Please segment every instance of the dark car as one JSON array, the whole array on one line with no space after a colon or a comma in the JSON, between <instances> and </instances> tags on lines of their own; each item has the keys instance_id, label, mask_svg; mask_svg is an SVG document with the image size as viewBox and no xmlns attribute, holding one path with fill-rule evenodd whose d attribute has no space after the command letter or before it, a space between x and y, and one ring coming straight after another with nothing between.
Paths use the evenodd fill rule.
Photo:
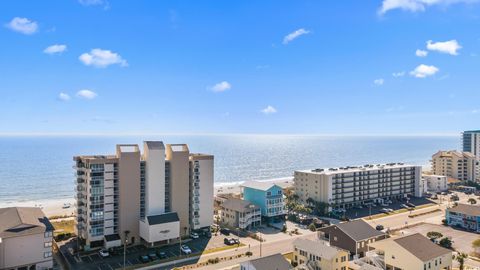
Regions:
<instances>
[{"instance_id":1,"label":"dark car","mask_svg":"<svg viewBox=\"0 0 480 270\"><path fill-rule=\"evenodd\" d=\"M158 257L158 258L162 260L162 259L166 259L168 257L166 253L162 251L157 251L157 253L156 253Z\"/></svg>"},{"instance_id":2,"label":"dark car","mask_svg":"<svg viewBox=\"0 0 480 270\"><path fill-rule=\"evenodd\" d=\"M415 204L408 202L405 204L410 207L415 208L416 207Z\"/></svg>"},{"instance_id":3,"label":"dark car","mask_svg":"<svg viewBox=\"0 0 480 270\"><path fill-rule=\"evenodd\" d=\"M383 225L378 225L374 228L376 228L376 230L381 231L385 228L384 227Z\"/></svg>"},{"instance_id":4,"label":"dark car","mask_svg":"<svg viewBox=\"0 0 480 270\"><path fill-rule=\"evenodd\" d=\"M229 236L231 231L229 231L231 230L227 228L224 228L220 229L220 232L225 235L228 236Z\"/></svg>"},{"instance_id":5,"label":"dark car","mask_svg":"<svg viewBox=\"0 0 480 270\"><path fill-rule=\"evenodd\" d=\"M151 261L159 260L158 259L158 255L157 257L156 253L149 253L148 256Z\"/></svg>"},{"instance_id":6,"label":"dark car","mask_svg":"<svg viewBox=\"0 0 480 270\"><path fill-rule=\"evenodd\" d=\"M224 238L224 244L228 245L232 245L236 244L234 239L232 238L228 239L230 238Z\"/></svg>"},{"instance_id":7,"label":"dark car","mask_svg":"<svg viewBox=\"0 0 480 270\"><path fill-rule=\"evenodd\" d=\"M139 255L139 259L141 263L146 263L150 262L149 256L145 255L141 255L140 257Z\"/></svg>"}]
</instances>

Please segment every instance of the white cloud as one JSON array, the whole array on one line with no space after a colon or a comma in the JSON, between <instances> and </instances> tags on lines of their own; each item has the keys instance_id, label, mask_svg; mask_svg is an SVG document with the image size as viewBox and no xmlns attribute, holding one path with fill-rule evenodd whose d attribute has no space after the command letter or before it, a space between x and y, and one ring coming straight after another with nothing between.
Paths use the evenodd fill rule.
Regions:
<instances>
[{"instance_id":1,"label":"white cloud","mask_svg":"<svg viewBox=\"0 0 480 270\"><path fill-rule=\"evenodd\" d=\"M261 112L267 115L269 114L273 114L277 112L276 108L272 107L274 106L268 105L267 107L261 110Z\"/></svg>"},{"instance_id":2,"label":"white cloud","mask_svg":"<svg viewBox=\"0 0 480 270\"><path fill-rule=\"evenodd\" d=\"M214 92L223 92L227 90L231 89L231 86L232 87L230 83L226 81L223 81L216 84L212 87L210 89Z\"/></svg>"},{"instance_id":3,"label":"white cloud","mask_svg":"<svg viewBox=\"0 0 480 270\"><path fill-rule=\"evenodd\" d=\"M384 84L384 79L382 78L378 79L376 79L373 81L375 85L380 86Z\"/></svg>"},{"instance_id":4,"label":"white cloud","mask_svg":"<svg viewBox=\"0 0 480 270\"><path fill-rule=\"evenodd\" d=\"M68 101L72 98L67 94L62 92L62 94L61 92L58 96L58 99L64 101Z\"/></svg>"},{"instance_id":5,"label":"white cloud","mask_svg":"<svg viewBox=\"0 0 480 270\"><path fill-rule=\"evenodd\" d=\"M452 55L458 55L457 51L461 49L462 47L456 40L452 40L443 42L433 42L431 40L427 41L427 49L433 51L435 51Z\"/></svg>"},{"instance_id":6,"label":"white cloud","mask_svg":"<svg viewBox=\"0 0 480 270\"><path fill-rule=\"evenodd\" d=\"M8 23L5 26L10 29L17 32L28 35L33 34L38 31L38 26L37 22L29 20L28 18L15 17Z\"/></svg>"},{"instance_id":7,"label":"white cloud","mask_svg":"<svg viewBox=\"0 0 480 270\"><path fill-rule=\"evenodd\" d=\"M102 0L79 0L78 2L83 5L86 6L102 5L106 2Z\"/></svg>"},{"instance_id":8,"label":"white cloud","mask_svg":"<svg viewBox=\"0 0 480 270\"><path fill-rule=\"evenodd\" d=\"M92 91L87 89L85 89L78 91L76 94L77 97L91 100L92 99L96 98L98 95L98 94Z\"/></svg>"},{"instance_id":9,"label":"white cloud","mask_svg":"<svg viewBox=\"0 0 480 270\"><path fill-rule=\"evenodd\" d=\"M417 49L415 53L417 57L426 57L428 55L428 51Z\"/></svg>"},{"instance_id":10,"label":"white cloud","mask_svg":"<svg viewBox=\"0 0 480 270\"><path fill-rule=\"evenodd\" d=\"M54 54L61 53L67 50L67 46L66 45L54 44L56 45L52 45L46 48L43 52L47 54Z\"/></svg>"},{"instance_id":11,"label":"white cloud","mask_svg":"<svg viewBox=\"0 0 480 270\"><path fill-rule=\"evenodd\" d=\"M92 66L102 68L106 67L113 64L118 64L123 67L129 66L128 65L127 61L120 56L120 55L109 50L105 50L96 48L91 50L90 53L84 53L79 56L79 60L83 63L88 66Z\"/></svg>"},{"instance_id":12,"label":"white cloud","mask_svg":"<svg viewBox=\"0 0 480 270\"><path fill-rule=\"evenodd\" d=\"M379 14L382 15L391 10L400 9L405 11L416 12L421 12L425 11L427 7L435 5L440 5L447 6L452 4L461 3L470 3L477 2L477 0L383 0L381 8L379 10Z\"/></svg>"},{"instance_id":13,"label":"white cloud","mask_svg":"<svg viewBox=\"0 0 480 270\"><path fill-rule=\"evenodd\" d=\"M429 65L420 64L422 65L417 66L414 70L410 72L411 75L417 78L424 78L436 74L439 70L438 68L432 65L428 66Z\"/></svg>"},{"instance_id":14,"label":"white cloud","mask_svg":"<svg viewBox=\"0 0 480 270\"><path fill-rule=\"evenodd\" d=\"M283 42L283 44L287 44L297 38L301 36L302 35L309 34L310 32L310 31L303 29L305 28L301 28L291 33L284 37Z\"/></svg>"},{"instance_id":15,"label":"white cloud","mask_svg":"<svg viewBox=\"0 0 480 270\"><path fill-rule=\"evenodd\" d=\"M396 72L392 73L392 76L395 77L403 77L405 75L405 71L400 71L402 72Z\"/></svg>"}]
</instances>

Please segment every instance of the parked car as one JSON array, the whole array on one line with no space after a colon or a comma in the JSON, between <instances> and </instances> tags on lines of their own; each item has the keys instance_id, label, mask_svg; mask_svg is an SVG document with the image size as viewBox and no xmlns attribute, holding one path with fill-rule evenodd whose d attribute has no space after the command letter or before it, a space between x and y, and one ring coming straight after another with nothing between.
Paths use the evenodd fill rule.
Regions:
<instances>
[{"instance_id":1,"label":"parked car","mask_svg":"<svg viewBox=\"0 0 480 270\"><path fill-rule=\"evenodd\" d=\"M162 260L168 258L167 254L165 252L161 251L157 251L157 253L156 253L159 259Z\"/></svg>"},{"instance_id":2,"label":"parked car","mask_svg":"<svg viewBox=\"0 0 480 270\"><path fill-rule=\"evenodd\" d=\"M99 255L104 258L108 257L110 256L109 252L105 249L101 249L99 252Z\"/></svg>"},{"instance_id":3,"label":"parked car","mask_svg":"<svg viewBox=\"0 0 480 270\"><path fill-rule=\"evenodd\" d=\"M186 245L182 245L180 248L182 253L186 254L187 255L192 253L191 249Z\"/></svg>"},{"instance_id":4,"label":"parked car","mask_svg":"<svg viewBox=\"0 0 480 270\"><path fill-rule=\"evenodd\" d=\"M239 245L240 243L239 239L237 238L232 238L230 239L234 241L234 245L235 244Z\"/></svg>"},{"instance_id":5,"label":"parked car","mask_svg":"<svg viewBox=\"0 0 480 270\"><path fill-rule=\"evenodd\" d=\"M439 194L441 195L447 195L449 193L445 191L444 191Z\"/></svg>"},{"instance_id":6,"label":"parked car","mask_svg":"<svg viewBox=\"0 0 480 270\"><path fill-rule=\"evenodd\" d=\"M385 207L390 205L386 203L383 203L380 205Z\"/></svg>"},{"instance_id":7,"label":"parked car","mask_svg":"<svg viewBox=\"0 0 480 270\"><path fill-rule=\"evenodd\" d=\"M392 211L388 211L390 210L386 208L383 208L379 210L379 212L387 214L391 212Z\"/></svg>"},{"instance_id":8,"label":"parked car","mask_svg":"<svg viewBox=\"0 0 480 270\"><path fill-rule=\"evenodd\" d=\"M228 245L232 245L236 244L234 239L232 238L224 238L224 244Z\"/></svg>"},{"instance_id":9,"label":"parked car","mask_svg":"<svg viewBox=\"0 0 480 270\"><path fill-rule=\"evenodd\" d=\"M379 224L378 226L377 224L376 228L375 226L376 230L381 231L384 229L384 226Z\"/></svg>"},{"instance_id":10,"label":"parked car","mask_svg":"<svg viewBox=\"0 0 480 270\"><path fill-rule=\"evenodd\" d=\"M416 207L415 204L408 202L407 201L406 205L412 208L415 208Z\"/></svg>"},{"instance_id":11,"label":"parked car","mask_svg":"<svg viewBox=\"0 0 480 270\"><path fill-rule=\"evenodd\" d=\"M194 239L198 239L199 238L199 234L195 232L191 232L190 235L191 238Z\"/></svg>"},{"instance_id":12,"label":"parked car","mask_svg":"<svg viewBox=\"0 0 480 270\"><path fill-rule=\"evenodd\" d=\"M150 262L149 256L145 255L141 255L140 257L139 255L139 259L141 263L146 263Z\"/></svg>"},{"instance_id":13,"label":"parked car","mask_svg":"<svg viewBox=\"0 0 480 270\"><path fill-rule=\"evenodd\" d=\"M231 231L229 230L231 229L225 228L221 228L220 231L221 233L227 236L229 236Z\"/></svg>"},{"instance_id":14,"label":"parked car","mask_svg":"<svg viewBox=\"0 0 480 270\"><path fill-rule=\"evenodd\" d=\"M430 198L430 199L437 200L438 198L437 194L433 194Z\"/></svg>"},{"instance_id":15,"label":"parked car","mask_svg":"<svg viewBox=\"0 0 480 270\"><path fill-rule=\"evenodd\" d=\"M450 199L453 201L458 201L459 200L459 196L455 194L454 194L450 196Z\"/></svg>"},{"instance_id":16,"label":"parked car","mask_svg":"<svg viewBox=\"0 0 480 270\"><path fill-rule=\"evenodd\" d=\"M148 256L151 261L154 261L159 259L157 255L156 254L152 252L153 253L149 253Z\"/></svg>"}]
</instances>

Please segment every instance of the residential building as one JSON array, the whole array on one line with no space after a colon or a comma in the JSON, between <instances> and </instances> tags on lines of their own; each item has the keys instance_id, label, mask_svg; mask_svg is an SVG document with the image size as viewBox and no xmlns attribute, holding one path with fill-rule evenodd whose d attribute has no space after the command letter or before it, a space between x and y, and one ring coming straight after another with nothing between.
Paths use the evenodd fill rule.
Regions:
<instances>
[{"instance_id":1,"label":"residential building","mask_svg":"<svg viewBox=\"0 0 480 270\"><path fill-rule=\"evenodd\" d=\"M480 206L476 205L461 204L457 204L456 206L446 209L446 216L447 224L451 226L456 226L461 227L468 230L476 232L480 232Z\"/></svg>"},{"instance_id":2,"label":"residential building","mask_svg":"<svg viewBox=\"0 0 480 270\"><path fill-rule=\"evenodd\" d=\"M401 163L388 163L390 164L376 165L353 166L336 168L295 171L294 176L294 191L299 197L300 201L306 204L308 199L310 198L318 202L324 202L334 207L343 208L347 208L367 203L376 202L382 202L387 199L401 198L408 196L422 196L422 191L420 186L421 174L421 166L408 165Z\"/></svg>"},{"instance_id":3,"label":"residential building","mask_svg":"<svg viewBox=\"0 0 480 270\"><path fill-rule=\"evenodd\" d=\"M280 219L284 217L286 213L286 209L284 197L283 193L283 189L278 185L272 182L266 181L252 181L242 184L243 192L243 199L251 202L254 204L259 206L261 210L261 215L267 219L273 220Z\"/></svg>"},{"instance_id":4,"label":"residential building","mask_svg":"<svg viewBox=\"0 0 480 270\"><path fill-rule=\"evenodd\" d=\"M240 270L292 270L293 266L284 258L284 256L279 253L272 255L263 257L243 262L240 263Z\"/></svg>"},{"instance_id":5,"label":"residential building","mask_svg":"<svg viewBox=\"0 0 480 270\"><path fill-rule=\"evenodd\" d=\"M186 235L191 231L209 227L213 222L213 156L209 155L190 153L187 145L165 145L159 141L145 141L142 154L137 144L116 145L116 155L74 156L77 179L77 213L76 226L81 246L86 250L93 248L118 246L124 241L133 244L141 243L150 245L166 243Z\"/></svg>"},{"instance_id":6,"label":"residential building","mask_svg":"<svg viewBox=\"0 0 480 270\"><path fill-rule=\"evenodd\" d=\"M220 206L220 211L221 223L225 224L231 227L246 230L261 224L261 212L260 207L246 200L235 198L226 198Z\"/></svg>"},{"instance_id":7,"label":"residential building","mask_svg":"<svg viewBox=\"0 0 480 270\"><path fill-rule=\"evenodd\" d=\"M329 241L330 245L349 251L351 255L357 255L357 257L363 257L369 249L369 244L387 238L387 234L377 230L361 219L351 221L337 224L323 228L319 230L323 237Z\"/></svg>"},{"instance_id":8,"label":"residential building","mask_svg":"<svg viewBox=\"0 0 480 270\"><path fill-rule=\"evenodd\" d=\"M320 240L313 240L298 238L293 242L294 248L293 260L297 265L296 269L301 270L319 269L326 270L348 270L349 252L334 246L330 246L328 242Z\"/></svg>"},{"instance_id":9,"label":"residential building","mask_svg":"<svg viewBox=\"0 0 480 270\"><path fill-rule=\"evenodd\" d=\"M461 152L454 150L449 151L439 151L432 156L432 170L433 174L445 176L460 180L461 181L475 181L476 177L477 165L476 159L474 155L468 152Z\"/></svg>"},{"instance_id":10,"label":"residential building","mask_svg":"<svg viewBox=\"0 0 480 270\"><path fill-rule=\"evenodd\" d=\"M446 176L438 175L429 175L423 174L422 177L423 182L424 180L425 186L425 191L436 193L434 192L440 192L448 190L448 179Z\"/></svg>"},{"instance_id":11,"label":"residential building","mask_svg":"<svg viewBox=\"0 0 480 270\"><path fill-rule=\"evenodd\" d=\"M480 130L471 130L469 131L464 131L462 134L462 142L463 152L468 152L478 157L480 156Z\"/></svg>"},{"instance_id":12,"label":"residential building","mask_svg":"<svg viewBox=\"0 0 480 270\"><path fill-rule=\"evenodd\" d=\"M395 238L390 238L370 244L370 247L374 248L376 253L383 257L384 261L385 269L389 270L400 269L437 270L444 269L451 269L452 265L452 251L439 246L417 232L416 234Z\"/></svg>"},{"instance_id":13,"label":"residential building","mask_svg":"<svg viewBox=\"0 0 480 270\"><path fill-rule=\"evenodd\" d=\"M25 269L34 269L38 270L49 269L53 269L52 248L54 228L40 208L28 207L11 207L7 208L0 208L0 269L14 269L18 270Z\"/></svg>"}]
</instances>

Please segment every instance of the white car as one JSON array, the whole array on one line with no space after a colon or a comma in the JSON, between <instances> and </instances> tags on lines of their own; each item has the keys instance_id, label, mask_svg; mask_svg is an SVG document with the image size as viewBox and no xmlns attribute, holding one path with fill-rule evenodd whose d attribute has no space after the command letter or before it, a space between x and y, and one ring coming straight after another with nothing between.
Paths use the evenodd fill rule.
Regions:
<instances>
[{"instance_id":1,"label":"white car","mask_svg":"<svg viewBox=\"0 0 480 270\"><path fill-rule=\"evenodd\" d=\"M198 239L199 237L198 233L194 232L191 232L190 235L191 238L194 239Z\"/></svg>"},{"instance_id":2,"label":"white car","mask_svg":"<svg viewBox=\"0 0 480 270\"><path fill-rule=\"evenodd\" d=\"M104 258L109 256L109 252L107 250L103 249L102 248L99 252L99 255Z\"/></svg>"},{"instance_id":3,"label":"white car","mask_svg":"<svg viewBox=\"0 0 480 270\"><path fill-rule=\"evenodd\" d=\"M182 253L187 254L187 255L192 253L191 249L187 246L186 245L182 245L180 248Z\"/></svg>"}]
</instances>

